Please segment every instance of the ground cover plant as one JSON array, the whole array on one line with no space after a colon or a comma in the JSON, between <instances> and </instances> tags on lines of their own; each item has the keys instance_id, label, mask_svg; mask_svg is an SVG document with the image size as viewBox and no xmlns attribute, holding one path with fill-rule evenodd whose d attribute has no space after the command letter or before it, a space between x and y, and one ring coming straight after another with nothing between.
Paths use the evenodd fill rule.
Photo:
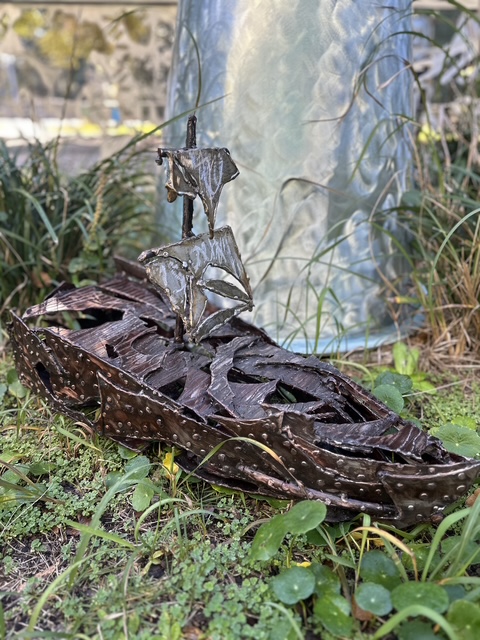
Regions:
<instances>
[{"instance_id":1,"label":"ground cover plant","mask_svg":"<svg viewBox=\"0 0 480 640\"><path fill-rule=\"evenodd\" d=\"M156 445L135 454L52 412L19 384L8 349L3 349L0 360L0 638L68 638L189 640L378 638L476 640L480 635L480 502L477 488L450 509L441 525L422 524L406 531L379 524L363 516L341 525L327 524L328 510L320 503L284 503L214 488L177 469L174 450ZM479 170L475 152L476 111L472 102L461 124L418 126L414 188L405 196L401 211L413 231L417 254L413 263L413 293L426 311L426 326L409 341L336 363L362 382L390 407L438 436L448 450L479 458L478 394L480 390L478 246ZM86 280L111 267L110 258L128 233L134 245L151 209L149 177L123 174L126 169L108 161L77 180L59 177L51 150L35 145L31 163L21 169L6 148L2 150L0 226L2 306L26 306L37 301L60 279ZM13 221L7 212L22 211ZM476 91L473 77L467 89Z\"/></svg>"},{"instance_id":2,"label":"ground cover plant","mask_svg":"<svg viewBox=\"0 0 480 640\"><path fill-rule=\"evenodd\" d=\"M378 525L363 516L341 525L326 524L327 508L318 502L282 503L217 489L182 473L175 464L175 451L155 445L138 455L59 416L53 416L43 402L19 386L8 355L2 361L1 459L3 472L0 479L1 575L3 637L122 638L340 638L395 637L476 638L479 630L478 601L480 597L480 501L474 501L475 494L453 506L441 526L421 525L406 531ZM440 428L445 423L473 426L477 413L475 398L480 382L471 377L467 384L446 376L433 378L427 391L414 392L412 378L394 369L417 355L414 349L400 345L389 369L367 368L372 387L403 385L403 415L422 416L431 428Z\"/></svg>"}]
</instances>

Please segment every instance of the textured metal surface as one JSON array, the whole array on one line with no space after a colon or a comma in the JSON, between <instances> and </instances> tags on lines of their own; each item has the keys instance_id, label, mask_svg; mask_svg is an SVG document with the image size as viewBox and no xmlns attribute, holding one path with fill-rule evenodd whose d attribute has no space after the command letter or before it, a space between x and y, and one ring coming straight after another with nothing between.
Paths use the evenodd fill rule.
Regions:
<instances>
[{"instance_id":1,"label":"textured metal surface","mask_svg":"<svg viewBox=\"0 0 480 640\"><path fill-rule=\"evenodd\" d=\"M175 312L181 316L190 340L200 341L218 326L243 311L252 310L253 303L249 280L242 263L232 231L229 226L214 231L214 237L204 234L187 238L178 243L145 251L138 260L145 265L148 279L163 291ZM212 313L205 315L208 302L207 293L215 294L229 300L232 304L227 308L217 309ZM209 267L213 267L233 276L238 285L218 278L208 278Z\"/></svg>"},{"instance_id":2,"label":"textured metal surface","mask_svg":"<svg viewBox=\"0 0 480 640\"><path fill-rule=\"evenodd\" d=\"M222 189L225 184L238 176L239 172L227 148L199 148L174 150L166 149L158 149L158 155L161 163L162 158L167 158L169 171L166 186L168 193L168 201L173 202L178 194L193 199L198 195L202 201L207 219L211 238L215 227L216 213Z\"/></svg>"},{"instance_id":3,"label":"textured metal surface","mask_svg":"<svg viewBox=\"0 0 480 640\"><path fill-rule=\"evenodd\" d=\"M80 289L62 288L38 306L30 308L21 318L12 313L11 338L21 381L48 399L55 409L109 437L134 447L157 440L180 448L179 465L210 482L245 491L288 499L316 499L328 504L330 520L348 519L360 512L370 513L375 519L405 525L440 518L444 507L462 496L480 472L480 463L445 452L440 442L399 417L360 386L330 365L312 356L305 358L280 348L263 332L235 317L198 345L177 344L173 340L175 317L159 293L140 278L140 267L121 261L125 271L103 284ZM76 318L80 328L68 329L61 317L64 312ZM93 419L90 407L99 408Z\"/></svg>"},{"instance_id":4,"label":"textured metal surface","mask_svg":"<svg viewBox=\"0 0 480 640\"><path fill-rule=\"evenodd\" d=\"M410 58L411 1L403 0L388 3L378 0L234 0L182 0L179 5L175 50L170 81L168 115L172 117L195 106L201 76L200 104L221 98L200 110L199 144L210 146L227 139L245 179L233 183L218 209L219 224L229 224L233 228L252 283L256 301L255 322L294 350L351 348L357 339L364 345L367 332L370 347L378 339L397 335L391 316L387 292L392 285L400 287L409 270L396 247L406 246L407 236L394 211L405 188L410 156L404 126L412 117L411 74L405 65ZM165 137L172 146L183 144L183 125L178 121L165 128ZM174 220L168 208L161 222L171 230L172 240L178 239L179 206ZM322 308L321 336L317 335L317 311ZM405 329L409 318L401 318Z\"/></svg>"}]
</instances>

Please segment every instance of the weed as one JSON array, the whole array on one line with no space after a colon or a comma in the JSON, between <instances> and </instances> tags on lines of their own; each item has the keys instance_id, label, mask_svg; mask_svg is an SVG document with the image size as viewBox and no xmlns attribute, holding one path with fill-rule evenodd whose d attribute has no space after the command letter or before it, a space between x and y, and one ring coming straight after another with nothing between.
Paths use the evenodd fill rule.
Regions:
<instances>
[{"instance_id":1,"label":"weed","mask_svg":"<svg viewBox=\"0 0 480 640\"><path fill-rule=\"evenodd\" d=\"M141 151L135 148L135 139L116 156L101 162L78 176L64 176L59 172L55 158L56 144L43 146L39 143L29 144L26 162L21 166L13 152L2 143L0 147L0 244L2 248L0 263L0 315L9 307L25 307L44 298L54 285L64 280L72 280L77 284L90 278L97 278L110 268L113 254L121 244L123 254L132 255L138 253L138 236L145 236L153 206L153 176L145 171Z\"/></svg>"}]
</instances>

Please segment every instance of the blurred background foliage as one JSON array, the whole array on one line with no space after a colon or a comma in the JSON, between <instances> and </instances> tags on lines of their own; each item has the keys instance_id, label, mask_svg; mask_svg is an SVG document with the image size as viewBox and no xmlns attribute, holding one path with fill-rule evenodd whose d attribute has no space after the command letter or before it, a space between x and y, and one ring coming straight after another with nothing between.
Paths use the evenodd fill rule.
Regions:
<instances>
[{"instance_id":1,"label":"blurred background foliage","mask_svg":"<svg viewBox=\"0 0 480 640\"><path fill-rule=\"evenodd\" d=\"M153 153L159 141L141 137L126 152L116 155L128 142L136 127L150 118L150 128L162 123L176 11L174 2L130 10L110 4L97 7L77 4L25 6L17 3L0 5L0 136L7 140L0 154L0 278L0 310L14 305L23 308L39 299L64 277L80 281L97 276L111 265L111 255L118 250L131 256L148 243L153 223L155 168L152 155L143 163L142 149ZM479 300L480 296L478 215L470 215L480 204L480 162L478 150L480 131L479 69L480 29L478 14L471 2L421 0L414 3L412 60L406 62L406 72L414 74L416 114L412 127L412 182L400 210L415 237L416 254L412 258L415 294L429 316L425 339L430 346L433 359L444 352L460 355L480 350ZM86 148L86 160L79 166L77 160ZM53 130L48 128L55 117L59 124ZM28 122L38 128L20 130ZM163 141L168 146L168 127ZM113 133L122 139L114 143Z\"/></svg>"}]
</instances>

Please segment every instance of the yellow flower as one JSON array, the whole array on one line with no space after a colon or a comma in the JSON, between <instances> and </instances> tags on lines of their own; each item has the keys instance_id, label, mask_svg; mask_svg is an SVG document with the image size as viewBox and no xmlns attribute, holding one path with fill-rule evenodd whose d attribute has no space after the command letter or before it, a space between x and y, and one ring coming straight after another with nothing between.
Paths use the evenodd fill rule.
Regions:
<instances>
[{"instance_id":1,"label":"yellow flower","mask_svg":"<svg viewBox=\"0 0 480 640\"><path fill-rule=\"evenodd\" d=\"M169 478L175 477L179 470L179 466L174 462L174 453L170 452L165 454L162 465L166 471Z\"/></svg>"}]
</instances>

